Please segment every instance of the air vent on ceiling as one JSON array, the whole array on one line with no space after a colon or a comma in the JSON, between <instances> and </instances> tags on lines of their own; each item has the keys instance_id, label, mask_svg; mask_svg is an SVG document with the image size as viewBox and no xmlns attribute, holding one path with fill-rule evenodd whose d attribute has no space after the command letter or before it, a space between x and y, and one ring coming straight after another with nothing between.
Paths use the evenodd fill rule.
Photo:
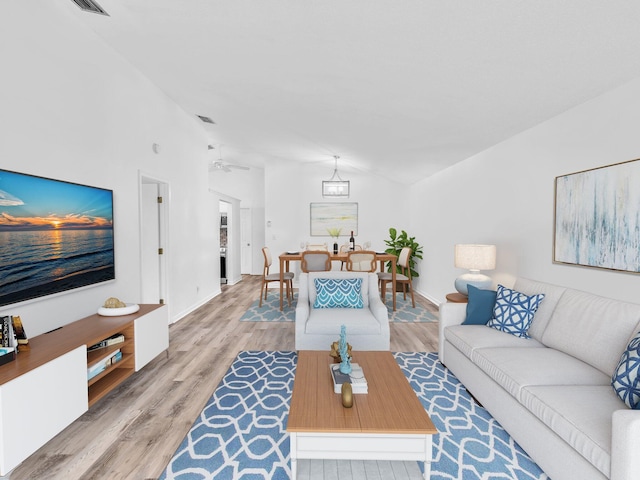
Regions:
<instances>
[{"instance_id":1,"label":"air vent on ceiling","mask_svg":"<svg viewBox=\"0 0 640 480\"><path fill-rule=\"evenodd\" d=\"M72 0L78 7L85 11L96 13L104 15L109 16L109 14L93 0Z\"/></svg>"},{"instance_id":2,"label":"air vent on ceiling","mask_svg":"<svg viewBox=\"0 0 640 480\"><path fill-rule=\"evenodd\" d=\"M202 122L206 123L215 124L215 122L210 118L205 116L197 115L201 120Z\"/></svg>"}]
</instances>

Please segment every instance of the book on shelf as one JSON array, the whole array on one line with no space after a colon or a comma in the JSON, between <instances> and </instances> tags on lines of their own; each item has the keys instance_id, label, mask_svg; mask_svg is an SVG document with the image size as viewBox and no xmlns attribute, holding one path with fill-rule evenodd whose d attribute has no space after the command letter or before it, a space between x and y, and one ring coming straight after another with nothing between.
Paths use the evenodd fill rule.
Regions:
<instances>
[{"instance_id":1,"label":"book on shelf","mask_svg":"<svg viewBox=\"0 0 640 480\"><path fill-rule=\"evenodd\" d=\"M344 374L339 370L340 364L331 364L330 367L335 393L341 393L342 384L347 382L352 384L352 394L364 394L368 393L368 384L361 367L356 362L351 365L352 370L350 374Z\"/></svg>"},{"instance_id":2,"label":"book on shelf","mask_svg":"<svg viewBox=\"0 0 640 480\"><path fill-rule=\"evenodd\" d=\"M28 350L29 348L28 338L21 320L21 316L12 316L11 319L12 319L11 323L14 331L15 338L20 350Z\"/></svg>"},{"instance_id":3,"label":"book on shelf","mask_svg":"<svg viewBox=\"0 0 640 480\"><path fill-rule=\"evenodd\" d=\"M0 334L1 338L0 347L13 347L12 340L9 329L11 324L11 316L2 316L1 319L2 321L0 326L1 330Z\"/></svg>"},{"instance_id":4,"label":"book on shelf","mask_svg":"<svg viewBox=\"0 0 640 480\"><path fill-rule=\"evenodd\" d=\"M87 369L87 379L90 380L94 377L101 373L108 367L118 362L122 359L122 353L120 349L118 349L110 353Z\"/></svg>"},{"instance_id":5,"label":"book on shelf","mask_svg":"<svg viewBox=\"0 0 640 480\"><path fill-rule=\"evenodd\" d=\"M112 336L105 339L87 348L88 351L91 351L117 344L125 342L125 336L121 333L117 333Z\"/></svg>"}]
</instances>

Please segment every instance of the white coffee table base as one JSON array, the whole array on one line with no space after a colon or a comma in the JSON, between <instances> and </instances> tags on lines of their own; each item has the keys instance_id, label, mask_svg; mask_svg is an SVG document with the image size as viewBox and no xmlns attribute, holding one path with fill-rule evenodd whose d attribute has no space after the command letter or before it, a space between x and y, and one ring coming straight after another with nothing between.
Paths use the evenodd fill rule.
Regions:
<instances>
[{"instance_id":1,"label":"white coffee table base","mask_svg":"<svg viewBox=\"0 0 640 480\"><path fill-rule=\"evenodd\" d=\"M415 435L407 434L359 434L290 432L290 447L292 479L297 480L297 459L329 459L406 461L413 460L424 462L424 479L428 480L430 476L430 467L432 459L432 434Z\"/></svg>"}]
</instances>

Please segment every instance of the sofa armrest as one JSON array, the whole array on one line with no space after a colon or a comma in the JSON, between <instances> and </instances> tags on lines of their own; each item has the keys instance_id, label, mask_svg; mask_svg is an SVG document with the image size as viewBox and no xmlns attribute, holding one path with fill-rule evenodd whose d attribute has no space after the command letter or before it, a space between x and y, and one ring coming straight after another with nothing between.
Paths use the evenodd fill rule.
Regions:
<instances>
[{"instance_id":1,"label":"sofa armrest","mask_svg":"<svg viewBox=\"0 0 640 480\"><path fill-rule=\"evenodd\" d=\"M309 281L307 273L301 273L299 277L299 282L298 298L295 313L295 339L299 338L304 334L306 327L306 322L308 321L310 313L309 292Z\"/></svg>"},{"instance_id":2,"label":"sofa armrest","mask_svg":"<svg viewBox=\"0 0 640 480\"><path fill-rule=\"evenodd\" d=\"M443 362L443 350L445 338L444 329L449 326L462 324L466 317L466 310L467 304L465 303L442 302L439 306L439 352L438 352L440 361Z\"/></svg>"},{"instance_id":3,"label":"sofa armrest","mask_svg":"<svg viewBox=\"0 0 640 480\"><path fill-rule=\"evenodd\" d=\"M377 290L373 290L373 294L369 294L369 308L374 316L381 326L388 326L389 320L387 307L385 305L382 301Z\"/></svg>"},{"instance_id":4,"label":"sofa armrest","mask_svg":"<svg viewBox=\"0 0 640 480\"><path fill-rule=\"evenodd\" d=\"M640 410L624 409L613 412L612 423L611 467L610 476L611 480L628 480L637 479L640 471L640 440Z\"/></svg>"}]
</instances>

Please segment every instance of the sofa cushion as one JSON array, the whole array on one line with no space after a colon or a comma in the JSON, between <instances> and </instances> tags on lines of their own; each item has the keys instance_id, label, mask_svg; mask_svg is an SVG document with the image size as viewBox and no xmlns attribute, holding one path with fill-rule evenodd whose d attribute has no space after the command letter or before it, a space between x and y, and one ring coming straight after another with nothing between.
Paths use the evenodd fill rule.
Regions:
<instances>
[{"instance_id":1,"label":"sofa cushion","mask_svg":"<svg viewBox=\"0 0 640 480\"><path fill-rule=\"evenodd\" d=\"M468 285L468 300L466 310L466 317L462 325L486 325L491 318L493 313L493 309L495 305L496 297L496 291L490 290L482 290L472 285Z\"/></svg>"},{"instance_id":2,"label":"sofa cushion","mask_svg":"<svg viewBox=\"0 0 640 480\"><path fill-rule=\"evenodd\" d=\"M612 416L615 411L625 407L623 403L608 386L567 385L566 386L531 386L524 389L522 395L523 399L522 403L539 419L570 445L608 478L610 473L611 439L612 435Z\"/></svg>"},{"instance_id":3,"label":"sofa cushion","mask_svg":"<svg viewBox=\"0 0 640 480\"><path fill-rule=\"evenodd\" d=\"M567 353L592 365L611 377L619 362L621 354L625 350L630 338L637 330L636 328L640 319L640 305L632 304L610 299L579 291L567 289L560 300L551 318L542 338L542 343L550 347Z\"/></svg>"},{"instance_id":4,"label":"sofa cushion","mask_svg":"<svg viewBox=\"0 0 640 480\"><path fill-rule=\"evenodd\" d=\"M477 349L473 351L474 362L489 376L522 403L521 398L521 390L525 387L535 385L605 385L610 387L610 378L597 369L569 355L550 348L491 348Z\"/></svg>"},{"instance_id":5,"label":"sofa cushion","mask_svg":"<svg viewBox=\"0 0 640 480\"><path fill-rule=\"evenodd\" d=\"M520 348L535 347L541 348L545 346L534 339L526 339L518 337L481 325L457 325L448 327L444 331L444 337L466 356L472 360L476 360L472 352L476 349L491 347L522 347Z\"/></svg>"},{"instance_id":6,"label":"sofa cushion","mask_svg":"<svg viewBox=\"0 0 640 480\"><path fill-rule=\"evenodd\" d=\"M630 408L637 408L640 404L640 331L631 341L622 355L619 363L612 377L612 387L620 399Z\"/></svg>"},{"instance_id":7,"label":"sofa cushion","mask_svg":"<svg viewBox=\"0 0 640 480\"><path fill-rule=\"evenodd\" d=\"M538 307L544 298L544 294L538 294L529 296L515 290L509 289L502 285L498 285L495 304L492 317L486 325L490 327L523 338L529 338L527 332Z\"/></svg>"},{"instance_id":8,"label":"sofa cushion","mask_svg":"<svg viewBox=\"0 0 640 480\"><path fill-rule=\"evenodd\" d=\"M544 301L539 305L528 331L528 335L536 340L541 341L545 329L561 297L568 288L523 278L518 278L512 288L527 295L541 294L545 295Z\"/></svg>"},{"instance_id":9,"label":"sofa cushion","mask_svg":"<svg viewBox=\"0 0 640 480\"><path fill-rule=\"evenodd\" d=\"M338 341L340 333L341 325L347 324L347 342L349 339L349 335L372 334L379 335L381 331L381 326L375 318L369 309L314 309L311 312L305 326L305 333L310 334L335 334ZM327 345L328 351L331 345Z\"/></svg>"},{"instance_id":10,"label":"sofa cushion","mask_svg":"<svg viewBox=\"0 0 640 480\"><path fill-rule=\"evenodd\" d=\"M350 308L363 309L363 303L361 290L362 286L362 279L356 278L335 279L327 278L315 278L314 283L316 291L316 298L312 308Z\"/></svg>"},{"instance_id":11,"label":"sofa cushion","mask_svg":"<svg viewBox=\"0 0 640 480\"><path fill-rule=\"evenodd\" d=\"M312 272L301 274L301 280L305 274L308 279L308 293L310 305L314 305L316 298L316 291L314 281L317 278L331 278L335 279L354 278L361 278L362 280L361 290L364 309L369 307L369 286L372 281L369 277L369 275L373 275L374 279L372 285L376 287L376 293L377 291L377 277L373 274L362 272L332 271L328 271L326 272Z\"/></svg>"}]
</instances>

